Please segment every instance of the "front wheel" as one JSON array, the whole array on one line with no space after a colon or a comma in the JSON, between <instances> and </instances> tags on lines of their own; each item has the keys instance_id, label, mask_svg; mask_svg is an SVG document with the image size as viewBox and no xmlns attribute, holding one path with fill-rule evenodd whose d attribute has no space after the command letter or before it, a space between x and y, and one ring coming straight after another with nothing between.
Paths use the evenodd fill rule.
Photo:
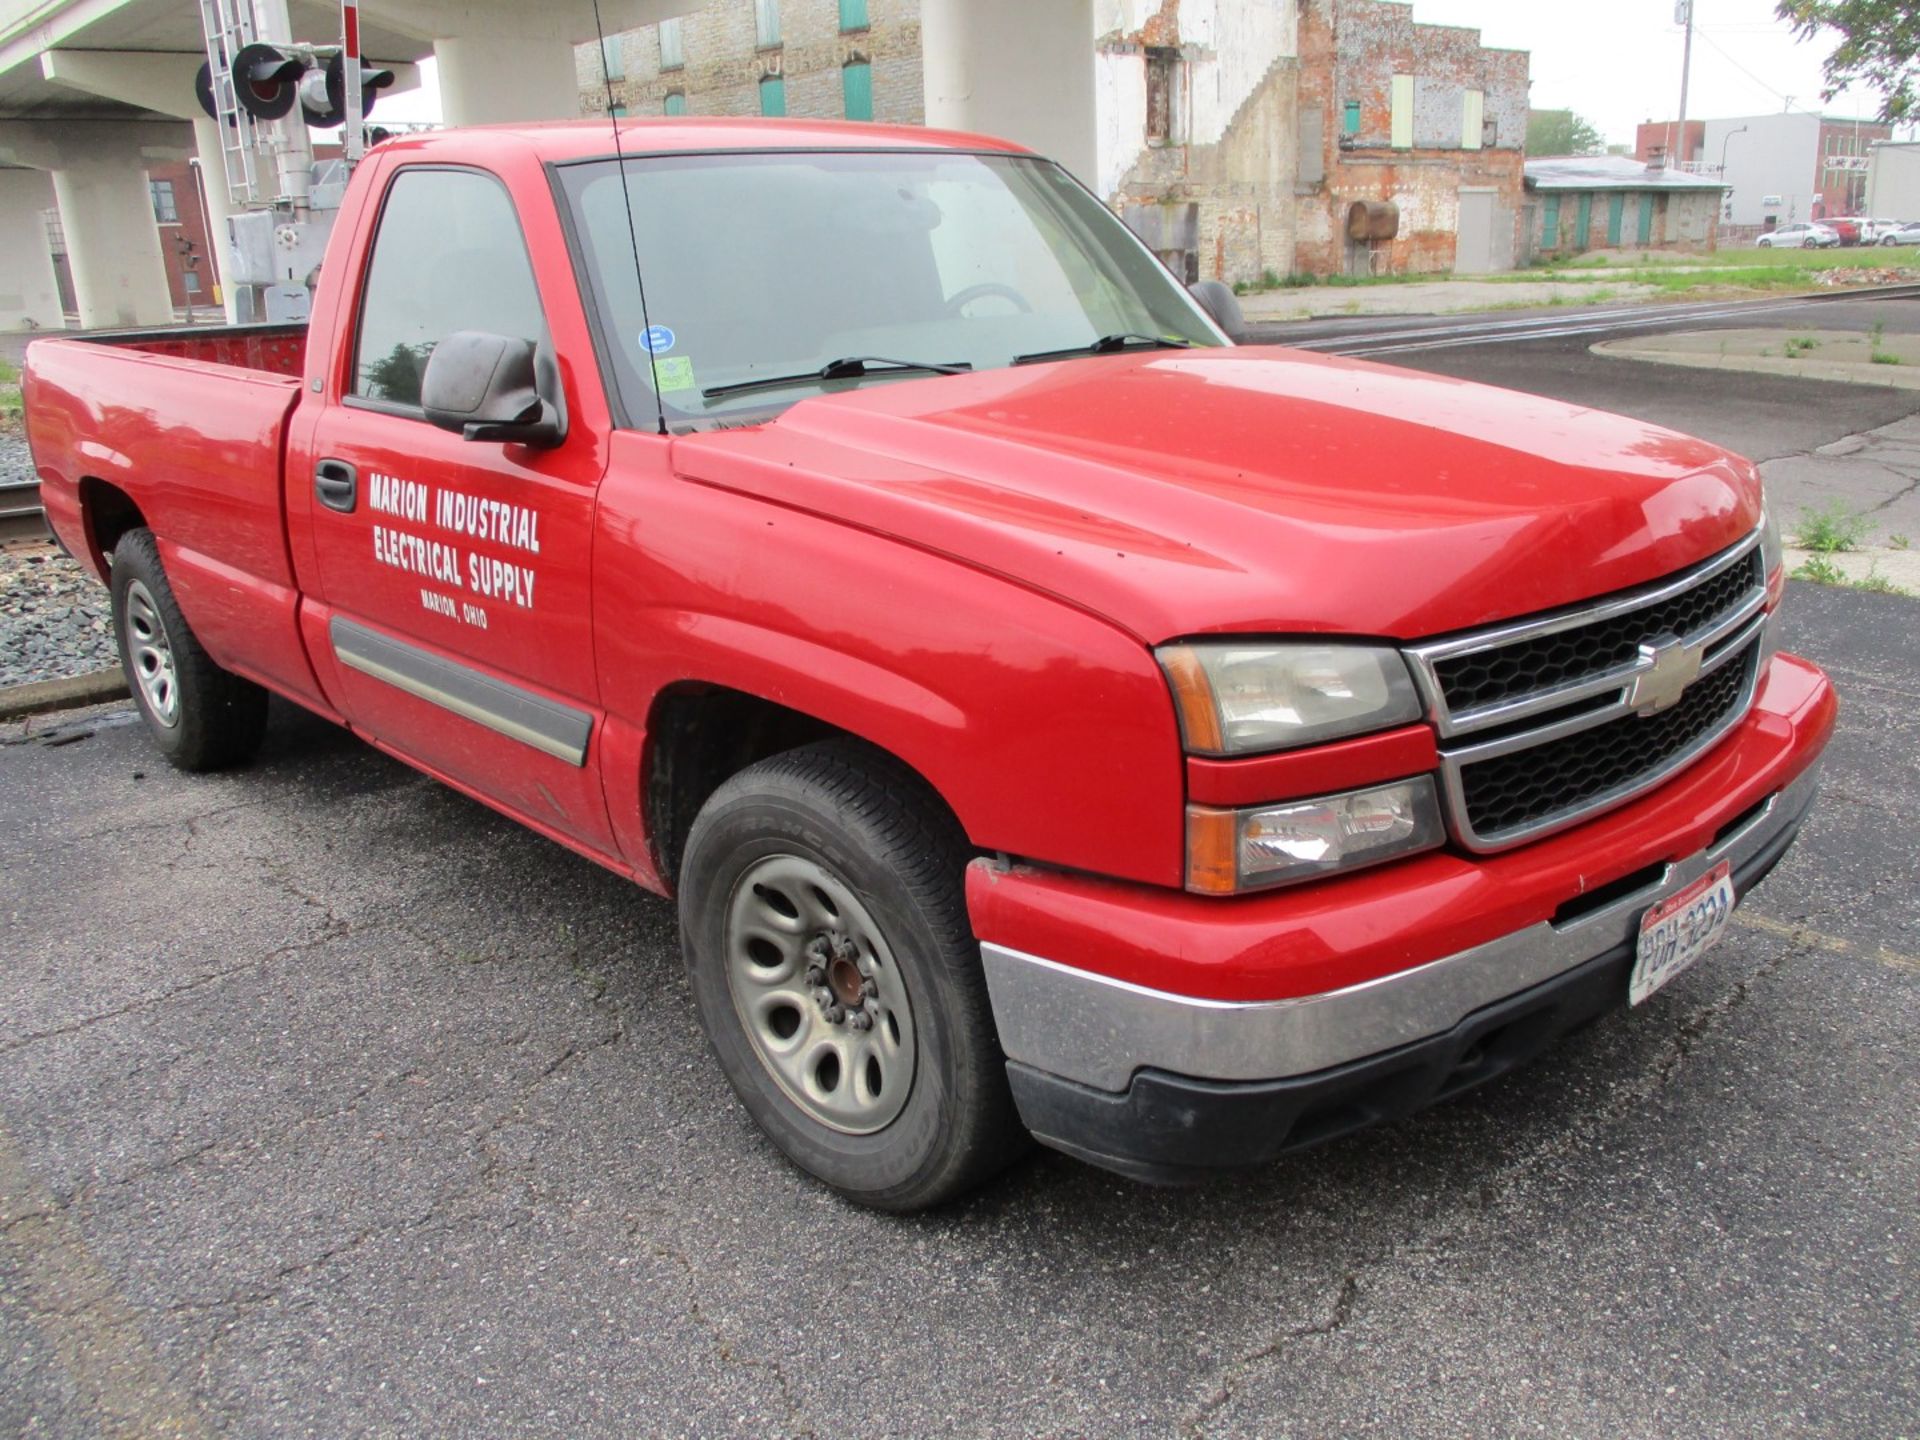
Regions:
<instances>
[{"instance_id":1,"label":"front wheel","mask_svg":"<svg viewBox=\"0 0 1920 1440\"><path fill-rule=\"evenodd\" d=\"M967 851L956 824L916 777L881 754L832 741L792 751L752 766L724 783L700 812L689 835L678 891L683 945L697 1011L732 1086L755 1121L793 1162L855 1201L903 1212L938 1204L977 1185L1022 1153L1027 1142L1015 1116L962 888Z\"/></svg>"},{"instance_id":2,"label":"front wheel","mask_svg":"<svg viewBox=\"0 0 1920 1440\"><path fill-rule=\"evenodd\" d=\"M187 771L210 771L243 763L257 751L265 732L268 702L264 689L217 666L193 633L177 605L151 530L136 528L122 537L113 551L110 579L113 624L123 671L152 740L173 765Z\"/></svg>"}]
</instances>

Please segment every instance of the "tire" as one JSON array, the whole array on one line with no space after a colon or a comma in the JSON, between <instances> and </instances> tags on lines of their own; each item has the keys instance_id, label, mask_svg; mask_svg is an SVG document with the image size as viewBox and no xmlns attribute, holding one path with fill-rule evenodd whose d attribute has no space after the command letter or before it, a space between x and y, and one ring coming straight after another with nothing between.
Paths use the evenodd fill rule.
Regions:
<instances>
[{"instance_id":1,"label":"tire","mask_svg":"<svg viewBox=\"0 0 1920 1440\"><path fill-rule=\"evenodd\" d=\"M123 672L151 737L168 761L181 770L196 772L218 770L243 763L256 753L264 735L269 700L264 688L220 668L208 655L180 613L150 529L135 529L123 536L113 551L111 573L112 619Z\"/></svg>"},{"instance_id":2,"label":"tire","mask_svg":"<svg viewBox=\"0 0 1920 1440\"><path fill-rule=\"evenodd\" d=\"M1029 1143L1014 1110L962 887L969 852L957 825L916 775L867 747L836 741L802 747L754 765L723 783L691 826L678 891L683 950L697 1010L726 1076L751 1116L788 1159L848 1198L879 1209L906 1212L941 1204L981 1184L1024 1152Z\"/></svg>"},{"instance_id":3,"label":"tire","mask_svg":"<svg viewBox=\"0 0 1920 1440\"><path fill-rule=\"evenodd\" d=\"M1811 250L1818 247L1816 240L1811 236L1803 242L1802 248Z\"/></svg>"}]
</instances>

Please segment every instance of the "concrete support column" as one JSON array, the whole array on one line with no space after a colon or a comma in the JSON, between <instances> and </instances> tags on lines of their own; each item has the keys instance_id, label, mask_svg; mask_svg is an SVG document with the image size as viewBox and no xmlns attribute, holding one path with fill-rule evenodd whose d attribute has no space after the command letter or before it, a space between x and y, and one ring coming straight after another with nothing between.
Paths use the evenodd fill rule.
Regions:
<instances>
[{"instance_id":1,"label":"concrete support column","mask_svg":"<svg viewBox=\"0 0 1920 1440\"><path fill-rule=\"evenodd\" d=\"M15 331L36 328L60 330L65 322L43 213L55 204L52 190L44 173L28 169L0 169L0 331Z\"/></svg>"},{"instance_id":2,"label":"concrete support column","mask_svg":"<svg viewBox=\"0 0 1920 1440\"><path fill-rule=\"evenodd\" d=\"M159 326L173 323L173 308L149 190L147 172L136 153L105 147L92 153L68 153L52 172L53 189L61 216L80 321L83 328Z\"/></svg>"},{"instance_id":3,"label":"concrete support column","mask_svg":"<svg viewBox=\"0 0 1920 1440\"><path fill-rule=\"evenodd\" d=\"M577 117L580 105L573 44L561 32L539 38L522 35L473 35L436 39L434 45L444 120L450 126L569 119Z\"/></svg>"},{"instance_id":4,"label":"concrete support column","mask_svg":"<svg viewBox=\"0 0 1920 1440\"><path fill-rule=\"evenodd\" d=\"M218 286L228 323L238 323L239 317L234 287L227 282L229 218L233 212L224 166L219 124L200 114L192 120L196 154L199 162L200 188L205 198L210 254L205 261L210 270L209 283ZM191 203L200 204L200 196L194 196Z\"/></svg>"},{"instance_id":5,"label":"concrete support column","mask_svg":"<svg viewBox=\"0 0 1920 1440\"><path fill-rule=\"evenodd\" d=\"M926 123L931 127L971 130L1010 139L1058 161L1084 183L1095 183L1097 160L1093 0L1052 0L1036 5L1030 0L921 0L921 27Z\"/></svg>"}]
</instances>

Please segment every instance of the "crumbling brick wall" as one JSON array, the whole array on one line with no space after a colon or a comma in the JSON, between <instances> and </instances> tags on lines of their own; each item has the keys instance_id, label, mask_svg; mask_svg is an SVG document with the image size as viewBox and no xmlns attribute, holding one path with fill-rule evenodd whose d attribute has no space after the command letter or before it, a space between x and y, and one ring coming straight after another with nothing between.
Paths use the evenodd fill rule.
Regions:
<instances>
[{"instance_id":1,"label":"crumbling brick wall","mask_svg":"<svg viewBox=\"0 0 1920 1440\"><path fill-rule=\"evenodd\" d=\"M1366 269L1396 273L1436 273L1458 269L1462 190L1492 190L1497 227L1491 264L1509 268L1524 251L1524 154L1530 58L1525 52L1485 49L1476 30L1417 24L1414 7L1377 0L1300 0L1300 101L1302 133L1317 128L1324 137L1320 173L1301 173L1295 265L1301 271L1328 275ZM1344 224L1351 204L1371 200L1397 204L1401 218L1399 237L1361 248L1349 242ZM1410 147L1394 147L1394 76L1413 76ZM1467 92L1482 94L1482 124L1477 149L1464 145Z\"/></svg>"}]
</instances>

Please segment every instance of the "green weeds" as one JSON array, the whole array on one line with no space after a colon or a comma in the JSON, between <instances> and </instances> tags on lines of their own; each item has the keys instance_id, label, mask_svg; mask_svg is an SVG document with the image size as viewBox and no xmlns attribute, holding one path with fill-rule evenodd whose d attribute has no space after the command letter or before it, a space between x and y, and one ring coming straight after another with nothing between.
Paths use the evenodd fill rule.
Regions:
<instances>
[{"instance_id":1,"label":"green weeds","mask_svg":"<svg viewBox=\"0 0 1920 1440\"><path fill-rule=\"evenodd\" d=\"M1843 503L1837 501L1820 510L1803 512L1792 542L1796 548L1824 555L1848 552L1857 548L1866 537L1869 526L1864 516L1848 510Z\"/></svg>"}]
</instances>

